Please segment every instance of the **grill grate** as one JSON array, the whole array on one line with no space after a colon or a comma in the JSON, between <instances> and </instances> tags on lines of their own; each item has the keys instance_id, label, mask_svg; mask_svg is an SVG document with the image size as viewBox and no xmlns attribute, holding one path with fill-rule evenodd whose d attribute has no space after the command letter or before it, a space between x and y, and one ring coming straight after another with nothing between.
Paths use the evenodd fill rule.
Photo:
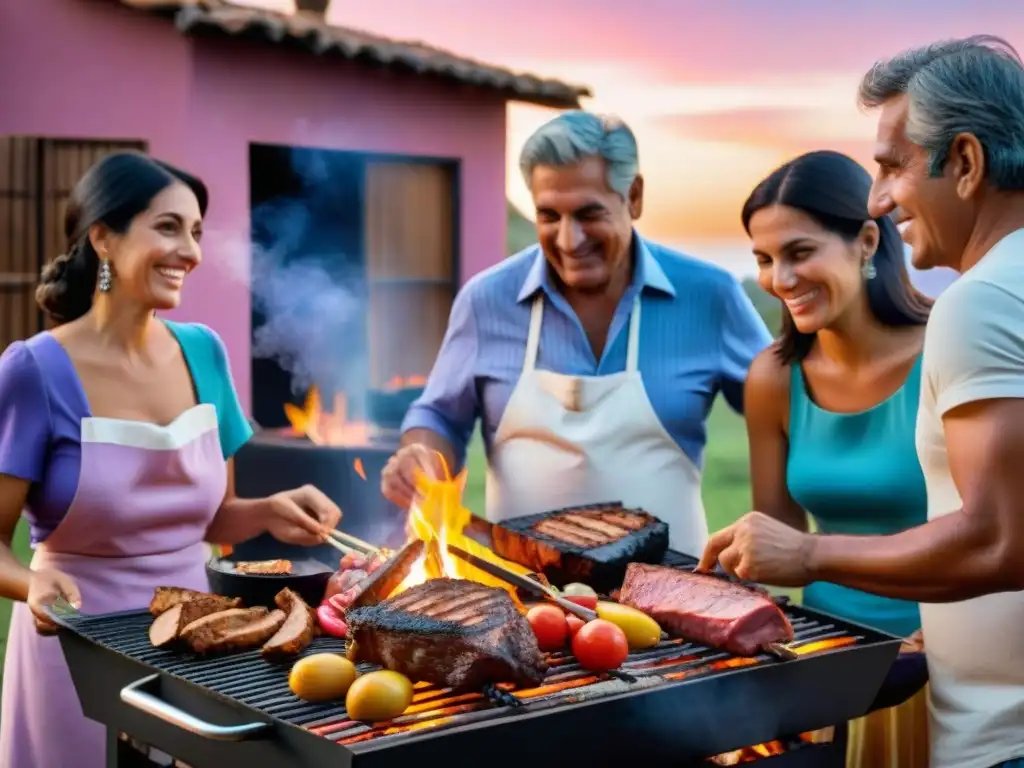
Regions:
<instances>
[{"instance_id":1,"label":"grill grate","mask_svg":"<svg viewBox=\"0 0 1024 768\"><path fill-rule=\"evenodd\" d=\"M88 640L153 669L199 687L227 701L237 703L349 747L371 741L380 746L425 729L435 732L501 718L513 712L534 712L668 684L684 679L718 675L746 666L779 663L767 655L747 659L678 639L666 641L652 649L631 653L619 672L600 676L583 670L569 653L549 654L550 669L543 684L533 689L515 689L510 686L493 686L487 691L451 695L451 691L426 684L417 684L413 704L402 717L388 723L369 725L348 719L342 703L315 704L302 701L292 694L287 683L291 664L279 665L268 663L257 650L206 659L179 651L154 648L147 637L152 618L146 611L111 615L66 617L61 622L70 630ZM846 623L816 616L795 607L782 606L792 623L796 639L790 646L803 655L857 644L866 638ZM319 636L301 656L325 652L341 653L346 648L342 640ZM686 569L694 567L694 559L669 551L663 564ZM372 665L360 664L360 673L377 668Z\"/></svg>"}]
</instances>

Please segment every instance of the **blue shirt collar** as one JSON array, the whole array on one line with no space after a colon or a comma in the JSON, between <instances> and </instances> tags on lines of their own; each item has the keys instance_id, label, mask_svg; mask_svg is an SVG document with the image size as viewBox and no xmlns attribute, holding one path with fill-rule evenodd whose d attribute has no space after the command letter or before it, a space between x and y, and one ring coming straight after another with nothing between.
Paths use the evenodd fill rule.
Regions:
<instances>
[{"instance_id":1,"label":"blue shirt collar","mask_svg":"<svg viewBox=\"0 0 1024 768\"><path fill-rule=\"evenodd\" d=\"M630 290L650 289L664 293L674 298L676 294L676 290L667 277L663 269L651 252L645 240L634 231L633 236L638 257ZM538 244L533 264L528 273L517 298L518 303L533 297L536 292L542 289L551 295L556 290L551 281L547 262L542 250Z\"/></svg>"}]
</instances>

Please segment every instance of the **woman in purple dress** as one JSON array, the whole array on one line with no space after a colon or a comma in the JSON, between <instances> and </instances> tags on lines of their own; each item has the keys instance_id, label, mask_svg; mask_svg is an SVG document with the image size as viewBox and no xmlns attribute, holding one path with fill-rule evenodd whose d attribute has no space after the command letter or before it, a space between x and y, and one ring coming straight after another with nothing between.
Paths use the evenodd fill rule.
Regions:
<instances>
[{"instance_id":1,"label":"woman in purple dress","mask_svg":"<svg viewBox=\"0 0 1024 768\"><path fill-rule=\"evenodd\" d=\"M57 327L9 346L0 357L0 596L16 601L6 653L0 737L0 766L7 768L100 768L105 765L105 729L84 717L58 643L45 609L61 596L87 614L145 608L156 585L174 585L206 591L206 543L235 544L266 531L288 543L317 545L341 517L338 508L316 489L306 487L261 499L239 499L234 494L232 456L252 435L236 398L222 341L206 326L158 321L154 312L177 308L186 277L201 263L199 244L208 195L201 181L141 154L123 153L106 157L86 173L73 192L64 223L70 249L44 269L36 299ZM9 550L13 531L22 513L29 522L35 553L29 570Z\"/></svg>"}]
</instances>

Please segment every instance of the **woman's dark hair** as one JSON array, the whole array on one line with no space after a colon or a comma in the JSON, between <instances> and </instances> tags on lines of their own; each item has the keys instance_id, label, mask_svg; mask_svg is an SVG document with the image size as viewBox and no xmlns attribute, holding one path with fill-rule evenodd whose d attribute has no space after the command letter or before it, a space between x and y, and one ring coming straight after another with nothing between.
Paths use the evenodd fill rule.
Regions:
<instances>
[{"instance_id":1,"label":"woman's dark hair","mask_svg":"<svg viewBox=\"0 0 1024 768\"><path fill-rule=\"evenodd\" d=\"M782 205L800 210L816 221L820 226L850 242L854 241L870 218L867 207L872 181L868 172L852 158L834 151L815 151L800 156L779 167L755 187L742 208L742 223L749 236L751 218L756 212L774 205ZM896 224L887 216L875 220L880 230L880 240L873 261L877 274L866 286L869 309L879 321L888 326L926 325L933 301L912 286L906 266L903 244ZM797 330L790 313L783 303L781 330L777 351L783 362L789 365L806 357L813 344L815 334L803 334Z\"/></svg>"},{"instance_id":2,"label":"woman's dark hair","mask_svg":"<svg viewBox=\"0 0 1024 768\"><path fill-rule=\"evenodd\" d=\"M36 293L36 302L57 326L85 315L91 307L96 287L99 264L99 258L89 239L89 228L100 223L119 234L126 232L134 218L149 207L154 197L174 183L182 182L196 194L201 213L205 216L208 200L207 190L202 181L170 165L138 152L121 152L106 156L91 167L75 185L66 208L64 227L68 247L66 252L44 266Z\"/></svg>"}]
</instances>

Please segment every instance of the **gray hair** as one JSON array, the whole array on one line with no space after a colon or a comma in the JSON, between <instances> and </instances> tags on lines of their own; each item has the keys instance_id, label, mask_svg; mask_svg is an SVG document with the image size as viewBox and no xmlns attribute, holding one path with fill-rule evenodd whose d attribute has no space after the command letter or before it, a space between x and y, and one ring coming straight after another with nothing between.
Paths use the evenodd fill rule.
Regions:
<instances>
[{"instance_id":1,"label":"gray hair","mask_svg":"<svg viewBox=\"0 0 1024 768\"><path fill-rule=\"evenodd\" d=\"M990 35L976 35L966 38L942 41L903 52L888 60L876 63L863 78L858 92L862 107L873 108L903 94L909 94L909 106L906 134L910 141L928 151L931 175L940 177L947 161L952 142L959 133L972 133L984 148L988 181L998 190L1024 190L1024 65L1017 51L1004 39Z\"/></svg>"},{"instance_id":2,"label":"gray hair","mask_svg":"<svg viewBox=\"0 0 1024 768\"><path fill-rule=\"evenodd\" d=\"M600 157L606 162L608 187L627 200L630 188L639 173L639 162L637 142L630 128L620 118L598 115L584 111L568 111L554 118L535 131L525 143L520 155L520 169L529 188L533 170L537 165L558 167L578 164L589 157Z\"/></svg>"}]
</instances>

